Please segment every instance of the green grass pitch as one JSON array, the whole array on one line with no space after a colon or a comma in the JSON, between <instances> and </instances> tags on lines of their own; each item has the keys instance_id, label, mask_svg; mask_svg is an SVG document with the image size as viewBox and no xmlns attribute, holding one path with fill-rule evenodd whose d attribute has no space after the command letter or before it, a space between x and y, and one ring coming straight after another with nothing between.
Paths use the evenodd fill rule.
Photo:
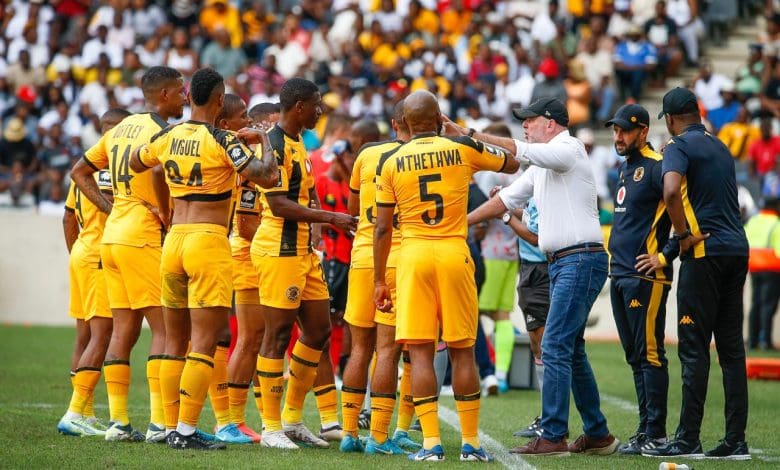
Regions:
<instances>
[{"instance_id":1,"label":"green grass pitch","mask_svg":"<svg viewBox=\"0 0 780 470\"><path fill-rule=\"evenodd\" d=\"M419 464L409 463L403 457L367 456L341 453L334 447L328 450L275 451L256 446L232 446L225 451L208 453L173 451L163 445L108 443L100 439L67 437L56 434L56 423L67 407L71 391L68 373L74 330L70 328L0 326L0 468L182 468L296 468L300 469L391 468L417 468ZM699 469L780 468L780 382L750 381L750 413L747 439L753 452L753 461L747 462L677 461ZM618 344L589 342L587 349L602 395L602 407L612 432L623 441L634 432L638 416L633 407L635 394L629 369ZM493 447L511 448L523 442L511 436L511 432L527 424L540 411L538 392L512 391L502 397L484 397L480 422L482 432L490 436ZM639 457L591 457L572 456L563 458L525 458L526 463L542 469L657 469L661 460ZM133 370L130 401L131 422L144 432L148 421L148 399L145 376L145 359L150 334L145 330L132 357ZM723 434L723 394L716 354L713 350L709 392L702 433L704 449L712 447ZM675 348L671 347L668 431L673 434L679 416L680 396L680 372ZM455 429L442 421L441 428L447 461L435 468L463 467L477 464L458 462L459 439ZM104 383L102 379L96 391L96 412L103 420L108 418ZM313 398L307 397L305 420L312 430L320 429ZM514 467L524 462L498 450L501 457L490 468ZM581 422L572 401L570 428L573 440L580 433ZM201 418L201 429L213 429L214 419L208 401ZM248 424L258 430L259 420L251 399L247 407ZM443 397L440 405L454 411L452 398Z\"/></svg>"}]
</instances>

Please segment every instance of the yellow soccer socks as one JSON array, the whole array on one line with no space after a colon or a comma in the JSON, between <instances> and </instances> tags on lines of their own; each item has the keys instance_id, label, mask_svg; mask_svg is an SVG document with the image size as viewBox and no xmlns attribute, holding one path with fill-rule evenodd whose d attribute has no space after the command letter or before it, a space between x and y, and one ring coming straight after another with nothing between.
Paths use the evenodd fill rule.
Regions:
<instances>
[{"instance_id":1,"label":"yellow soccer socks","mask_svg":"<svg viewBox=\"0 0 780 470\"><path fill-rule=\"evenodd\" d=\"M116 423L123 425L129 424L128 410L127 407L130 378L130 365L128 360L111 360L104 362L104 375L107 391L110 416L110 421Z\"/></svg>"},{"instance_id":2,"label":"yellow soccer socks","mask_svg":"<svg viewBox=\"0 0 780 470\"><path fill-rule=\"evenodd\" d=\"M294 346L291 356L289 367L289 380L282 419L285 423L290 424L298 423L302 421L302 411L305 398L307 393L311 389L315 379L321 354L321 350L317 350L304 345L299 339Z\"/></svg>"}]
</instances>

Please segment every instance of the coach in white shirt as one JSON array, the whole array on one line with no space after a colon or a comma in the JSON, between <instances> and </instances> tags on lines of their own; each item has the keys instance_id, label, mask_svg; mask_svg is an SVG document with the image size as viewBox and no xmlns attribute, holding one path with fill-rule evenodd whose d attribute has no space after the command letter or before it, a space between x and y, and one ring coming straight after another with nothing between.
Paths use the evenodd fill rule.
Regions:
<instances>
[{"instance_id":1,"label":"coach in white shirt","mask_svg":"<svg viewBox=\"0 0 780 470\"><path fill-rule=\"evenodd\" d=\"M607 454L615 452L619 443L609 432L606 420L600 410L599 391L585 352L583 335L588 314L607 277L608 259L602 243L602 235L598 219L596 187L584 144L566 130L569 120L565 105L555 98L543 98L522 109L513 110L514 117L522 120L527 142L478 133L447 122L447 131L471 135L476 139L505 148L514 153L517 159L531 165L522 176L468 216L468 223L472 224L498 216L509 210L521 209L532 196L539 209L539 248L548 255L550 281L550 306L542 346L542 359L545 366L542 399L541 436L510 452L537 455L563 455L573 452ZM574 395L575 401L582 417L585 433L569 446L565 438L568 431L569 397L570 390Z\"/></svg>"}]
</instances>

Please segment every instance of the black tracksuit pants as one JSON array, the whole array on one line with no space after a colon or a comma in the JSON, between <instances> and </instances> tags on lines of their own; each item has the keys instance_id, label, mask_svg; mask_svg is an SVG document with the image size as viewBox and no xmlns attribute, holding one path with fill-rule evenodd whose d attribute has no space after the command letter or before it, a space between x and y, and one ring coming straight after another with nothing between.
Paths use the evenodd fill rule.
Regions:
<instances>
[{"instance_id":1,"label":"black tracksuit pants","mask_svg":"<svg viewBox=\"0 0 780 470\"><path fill-rule=\"evenodd\" d=\"M677 295L678 315L679 358L682 366L682 405L679 425L676 437L689 442L698 442L706 397L710 364L710 352L709 347L713 334L723 376L725 407L726 439L732 443L744 441L748 410L748 396L743 335L743 290L747 272L747 256L710 256L698 259L688 259L681 262Z\"/></svg>"},{"instance_id":2,"label":"black tracksuit pants","mask_svg":"<svg viewBox=\"0 0 780 470\"><path fill-rule=\"evenodd\" d=\"M664 346L666 306L670 285L634 277L614 277L611 281L610 291L613 314L620 339L625 352L626 360L632 369L639 410L639 425L637 431L652 438L665 438L666 434L667 401L669 378Z\"/></svg>"}]
</instances>

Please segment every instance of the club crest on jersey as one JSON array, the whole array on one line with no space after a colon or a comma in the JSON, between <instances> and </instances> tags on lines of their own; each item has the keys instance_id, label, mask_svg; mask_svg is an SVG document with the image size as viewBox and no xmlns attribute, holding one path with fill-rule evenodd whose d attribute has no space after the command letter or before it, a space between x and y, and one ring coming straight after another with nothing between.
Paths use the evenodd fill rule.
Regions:
<instances>
[{"instance_id":1,"label":"club crest on jersey","mask_svg":"<svg viewBox=\"0 0 780 470\"><path fill-rule=\"evenodd\" d=\"M242 189L242 191L239 206L240 204L240 208L250 209L254 208L256 199L256 194L254 190L248 189Z\"/></svg>"},{"instance_id":2,"label":"club crest on jersey","mask_svg":"<svg viewBox=\"0 0 780 470\"><path fill-rule=\"evenodd\" d=\"M625 199L626 194L626 190L625 186L621 186L618 191L617 193L616 202L620 205L622 205Z\"/></svg>"},{"instance_id":3,"label":"club crest on jersey","mask_svg":"<svg viewBox=\"0 0 780 470\"><path fill-rule=\"evenodd\" d=\"M641 181L644 175L644 167L638 167L634 172L633 177L633 181L637 182Z\"/></svg>"},{"instance_id":4,"label":"club crest on jersey","mask_svg":"<svg viewBox=\"0 0 780 470\"><path fill-rule=\"evenodd\" d=\"M300 295L300 289L296 286L291 286L289 287L288 287L285 294L287 299L290 301L296 301Z\"/></svg>"}]
</instances>

